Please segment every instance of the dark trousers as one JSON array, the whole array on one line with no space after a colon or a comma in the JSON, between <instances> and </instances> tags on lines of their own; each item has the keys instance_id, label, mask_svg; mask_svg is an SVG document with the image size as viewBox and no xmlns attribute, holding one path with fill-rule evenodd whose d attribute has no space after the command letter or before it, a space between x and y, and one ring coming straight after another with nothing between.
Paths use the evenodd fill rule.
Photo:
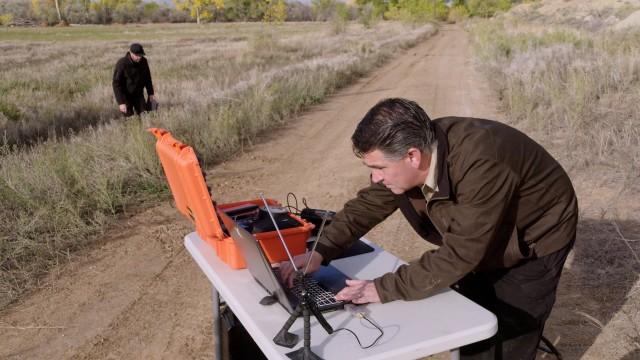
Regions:
<instances>
[{"instance_id":1,"label":"dark trousers","mask_svg":"<svg viewBox=\"0 0 640 360\"><path fill-rule=\"evenodd\" d=\"M460 280L455 288L462 294L494 313L498 320L498 333L486 340L463 347L460 352L462 359L510 360L527 359L535 359L538 345L547 319L555 302L556 290L565 261L573 245L575 239L563 249L549 255L527 261L512 268L472 273Z\"/></svg>"},{"instance_id":2,"label":"dark trousers","mask_svg":"<svg viewBox=\"0 0 640 360\"><path fill-rule=\"evenodd\" d=\"M126 98L126 102L127 112L123 114L125 117L129 117L135 115L133 114L139 115L146 110L146 103L144 95L137 97L132 96Z\"/></svg>"}]
</instances>

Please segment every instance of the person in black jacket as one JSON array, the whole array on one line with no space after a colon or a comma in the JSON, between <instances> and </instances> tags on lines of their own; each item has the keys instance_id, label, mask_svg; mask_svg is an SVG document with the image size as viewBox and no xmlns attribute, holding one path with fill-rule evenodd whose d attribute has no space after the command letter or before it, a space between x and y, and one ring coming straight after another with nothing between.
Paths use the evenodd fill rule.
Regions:
<instances>
[{"instance_id":1,"label":"person in black jacket","mask_svg":"<svg viewBox=\"0 0 640 360\"><path fill-rule=\"evenodd\" d=\"M147 106L147 102L144 97L144 89L146 88L149 104L157 104L155 98L151 75L147 60L146 61L144 50L141 44L133 43L125 56L118 60L116 64L113 76L113 91L121 113L127 117L135 114L139 115L144 111L150 110Z\"/></svg>"}]
</instances>

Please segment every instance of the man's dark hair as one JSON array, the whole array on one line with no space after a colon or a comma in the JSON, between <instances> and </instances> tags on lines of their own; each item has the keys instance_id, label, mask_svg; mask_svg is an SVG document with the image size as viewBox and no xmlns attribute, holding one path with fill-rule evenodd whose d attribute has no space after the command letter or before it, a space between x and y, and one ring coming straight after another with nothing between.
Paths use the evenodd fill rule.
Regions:
<instances>
[{"instance_id":1,"label":"man's dark hair","mask_svg":"<svg viewBox=\"0 0 640 360\"><path fill-rule=\"evenodd\" d=\"M435 141L435 133L430 119L424 110L415 102L400 98L389 98L381 101L371 108L357 126L351 138L355 155L361 157L374 150L381 150L389 159L401 159L409 148L414 147L424 152L430 152L430 147Z\"/></svg>"}]
</instances>

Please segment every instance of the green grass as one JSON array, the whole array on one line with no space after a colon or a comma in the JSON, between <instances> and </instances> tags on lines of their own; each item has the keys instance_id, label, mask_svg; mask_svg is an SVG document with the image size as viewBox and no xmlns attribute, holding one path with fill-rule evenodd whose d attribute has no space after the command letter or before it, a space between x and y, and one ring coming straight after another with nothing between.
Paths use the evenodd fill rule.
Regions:
<instances>
[{"instance_id":1,"label":"green grass","mask_svg":"<svg viewBox=\"0 0 640 360\"><path fill-rule=\"evenodd\" d=\"M138 41L152 41L174 39L192 40L196 39L209 38L218 39L222 36L242 39L244 32L254 33L259 29L264 28L262 23L234 23L221 25L212 23L199 25L189 24L139 24L117 25L73 25L69 27L38 27L32 28L10 27L0 27L0 41L6 41L55 42L94 41L123 41L127 42ZM308 31L318 30L318 24L310 23L287 23L279 26L286 29L288 34L303 34Z\"/></svg>"},{"instance_id":2,"label":"green grass","mask_svg":"<svg viewBox=\"0 0 640 360\"><path fill-rule=\"evenodd\" d=\"M168 196L166 182L154 150L154 138L144 130L150 126L167 128L180 140L193 146L204 162L204 167L225 159L253 142L257 134L281 125L310 105L321 101L331 92L370 71L401 50L434 33L433 25L411 30L400 24L382 23L371 29L350 25L343 33L333 34L328 23L311 23L266 27L262 24L172 25L170 34L165 34L164 26L136 26L88 27L84 36L75 29L43 29L43 35L32 29L14 32L15 40L0 41L0 60L0 86L4 86L0 99L10 113L18 109L16 135L49 132L52 124L64 127L64 137L52 136L29 146L0 144L0 307L9 303L34 286L51 265L66 260L73 251L90 243L131 207ZM132 37L137 40L149 36L146 47L161 107L159 112L126 121L114 116L115 108L110 82L112 67ZM48 35L54 38L68 36L76 39L63 42L44 41ZM196 36L209 41L195 41Z\"/></svg>"}]
</instances>

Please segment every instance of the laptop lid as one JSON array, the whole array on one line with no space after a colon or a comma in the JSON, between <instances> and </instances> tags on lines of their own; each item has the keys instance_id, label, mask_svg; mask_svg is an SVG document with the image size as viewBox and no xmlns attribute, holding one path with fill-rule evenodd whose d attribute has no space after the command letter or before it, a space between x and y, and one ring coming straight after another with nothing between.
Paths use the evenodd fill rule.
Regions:
<instances>
[{"instance_id":1,"label":"laptop lid","mask_svg":"<svg viewBox=\"0 0 640 360\"><path fill-rule=\"evenodd\" d=\"M225 214L221 213L220 215L227 229L231 229L230 234L236 243L244 257L249 271L256 280L270 295L275 297L280 304L290 313L293 313L299 301L290 289L284 287L275 274L271 264L267 259L259 243L252 234L234 222ZM319 290L325 294L318 294L318 309L322 311L335 310L343 307L343 302L333 300L327 301L326 296L334 297L330 294L336 294L346 286L346 280L349 278L333 266L322 266L317 270L309 275L323 290Z\"/></svg>"},{"instance_id":2,"label":"laptop lid","mask_svg":"<svg viewBox=\"0 0 640 360\"><path fill-rule=\"evenodd\" d=\"M288 312L292 313L294 308L285 291L271 269L271 265L255 237L247 231L239 226L223 212L218 212L225 226L236 243L245 258L247 268L256 281L272 296L275 296Z\"/></svg>"}]
</instances>

